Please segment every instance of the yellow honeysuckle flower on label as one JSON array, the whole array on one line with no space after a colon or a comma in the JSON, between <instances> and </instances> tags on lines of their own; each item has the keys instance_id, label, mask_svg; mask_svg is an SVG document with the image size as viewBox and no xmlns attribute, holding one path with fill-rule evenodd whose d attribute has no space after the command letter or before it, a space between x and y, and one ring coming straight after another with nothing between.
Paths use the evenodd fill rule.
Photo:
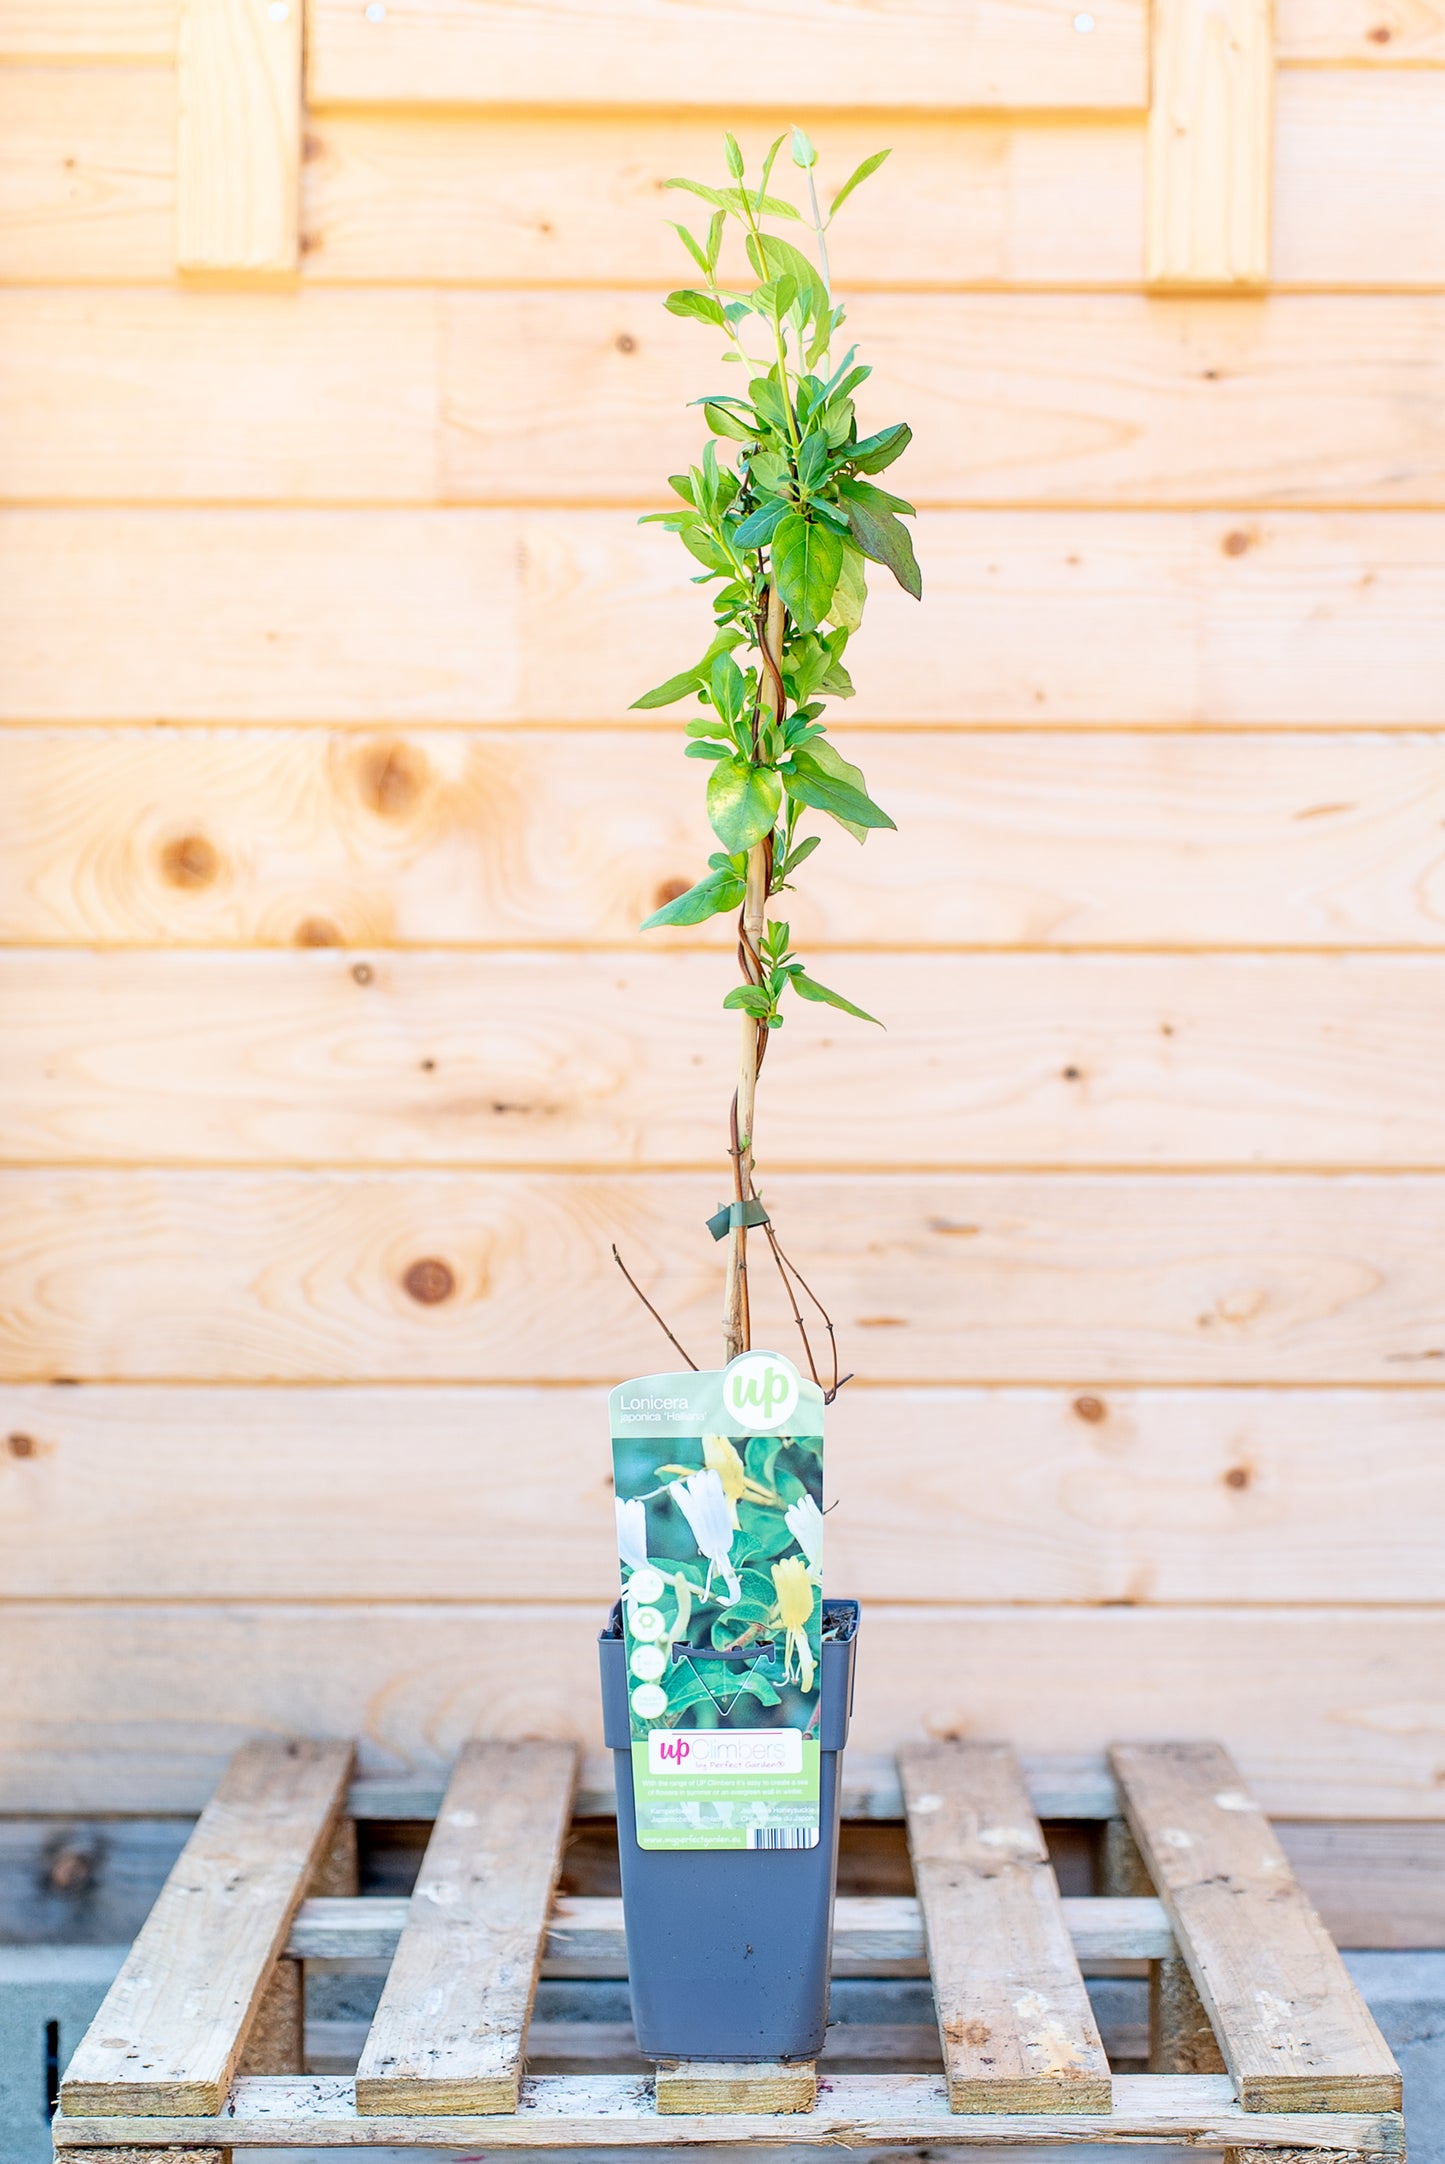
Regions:
<instances>
[{"instance_id":1,"label":"yellow honeysuckle flower on label","mask_svg":"<svg viewBox=\"0 0 1445 2164\"><path fill-rule=\"evenodd\" d=\"M740 1526L737 1504L747 1491L748 1481L744 1465L731 1439L717 1435L707 1435L702 1438L704 1465L719 1476L728 1505L731 1525L735 1530Z\"/></svg>"},{"instance_id":2,"label":"yellow honeysuckle flower on label","mask_svg":"<svg viewBox=\"0 0 1445 2164\"><path fill-rule=\"evenodd\" d=\"M786 1633L785 1677L790 1679L796 1674L804 1692L812 1690L815 1667L814 1657L807 1636L807 1628L812 1616L814 1589L804 1558L794 1556L772 1564L771 1569L780 1624Z\"/></svg>"}]
</instances>

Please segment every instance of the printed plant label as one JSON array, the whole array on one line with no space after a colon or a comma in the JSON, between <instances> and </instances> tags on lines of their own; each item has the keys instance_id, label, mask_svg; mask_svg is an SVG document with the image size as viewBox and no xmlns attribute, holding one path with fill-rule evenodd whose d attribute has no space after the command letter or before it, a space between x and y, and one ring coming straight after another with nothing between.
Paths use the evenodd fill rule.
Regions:
<instances>
[{"instance_id":1,"label":"printed plant label","mask_svg":"<svg viewBox=\"0 0 1445 2164\"><path fill-rule=\"evenodd\" d=\"M623 1383L610 1394L610 1406L638 1841L646 1849L811 1848L819 1839L823 1395L781 1355L749 1351L722 1370L655 1375Z\"/></svg>"}]
</instances>

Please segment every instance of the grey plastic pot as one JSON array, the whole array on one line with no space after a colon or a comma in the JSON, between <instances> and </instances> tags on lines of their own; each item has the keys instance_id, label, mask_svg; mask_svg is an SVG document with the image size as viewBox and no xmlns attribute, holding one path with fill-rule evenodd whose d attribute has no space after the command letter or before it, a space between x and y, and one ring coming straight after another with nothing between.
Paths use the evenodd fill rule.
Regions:
<instances>
[{"instance_id":1,"label":"grey plastic pot","mask_svg":"<svg viewBox=\"0 0 1445 2164\"><path fill-rule=\"evenodd\" d=\"M828 2018L830 1960L841 1797L840 1764L851 1714L860 1611L856 1601L825 1600L820 1703L820 1840L811 1850L644 1851L636 1840L626 1659L619 1602L599 1640L605 1742L615 1756L618 1833L633 2018L640 2052L651 2059L808 2060L821 2051Z\"/></svg>"}]
</instances>

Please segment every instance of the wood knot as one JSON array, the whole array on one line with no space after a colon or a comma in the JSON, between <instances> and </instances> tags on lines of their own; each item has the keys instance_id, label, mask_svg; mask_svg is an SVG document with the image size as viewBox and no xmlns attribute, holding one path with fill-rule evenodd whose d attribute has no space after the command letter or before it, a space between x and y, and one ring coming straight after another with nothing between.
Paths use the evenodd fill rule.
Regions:
<instances>
[{"instance_id":1,"label":"wood knot","mask_svg":"<svg viewBox=\"0 0 1445 2164\"><path fill-rule=\"evenodd\" d=\"M1243 1490L1249 1486L1251 1478L1250 1470L1242 1465L1236 1465L1227 1469L1222 1476L1222 1483L1230 1489Z\"/></svg>"},{"instance_id":2,"label":"wood knot","mask_svg":"<svg viewBox=\"0 0 1445 2164\"><path fill-rule=\"evenodd\" d=\"M220 867L220 859L214 846L203 835L190 834L168 841L161 850L160 861L163 876L170 885L183 890L199 890L214 882Z\"/></svg>"},{"instance_id":3,"label":"wood knot","mask_svg":"<svg viewBox=\"0 0 1445 2164\"><path fill-rule=\"evenodd\" d=\"M407 1294L420 1304L433 1305L445 1302L455 1292L455 1277L449 1265L440 1258L420 1258L409 1266L402 1281Z\"/></svg>"},{"instance_id":4,"label":"wood knot","mask_svg":"<svg viewBox=\"0 0 1445 2164\"><path fill-rule=\"evenodd\" d=\"M1077 1417L1089 1424L1097 1424L1105 1420L1107 1413L1106 1403L1096 1395L1085 1394L1074 1398L1072 1409Z\"/></svg>"},{"instance_id":5,"label":"wood knot","mask_svg":"<svg viewBox=\"0 0 1445 2164\"><path fill-rule=\"evenodd\" d=\"M615 341L616 350L624 354L630 354L636 350L637 340L630 334L625 332L618 335Z\"/></svg>"},{"instance_id":6,"label":"wood knot","mask_svg":"<svg viewBox=\"0 0 1445 2164\"><path fill-rule=\"evenodd\" d=\"M363 987L372 984L374 973L370 964L363 961L352 966L351 975L356 984Z\"/></svg>"},{"instance_id":7,"label":"wood knot","mask_svg":"<svg viewBox=\"0 0 1445 2164\"><path fill-rule=\"evenodd\" d=\"M1245 531L1236 529L1229 532L1225 535L1221 545L1223 554L1230 557L1238 557L1247 552L1251 545L1251 537Z\"/></svg>"},{"instance_id":8,"label":"wood knot","mask_svg":"<svg viewBox=\"0 0 1445 2164\"><path fill-rule=\"evenodd\" d=\"M675 877L661 881L655 891L654 900L654 909L661 909L688 891L691 882L684 878Z\"/></svg>"},{"instance_id":9,"label":"wood knot","mask_svg":"<svg viewBox=\"0 0 1445 2164\"><path fill-rule=\"evenodd\" d=\"M18 1459L26 1459L34 1457L37 1453L37 1445L34 1438L28 1434L20 1432L11 1432L7 1438L7 1447L11 1455Z\"/></svg>"},{"instance_id":10,"label":"wood knot","mask_svg":"<svg viewBox=\"0 0 1445 2164\"><path fill-rule=\"evenodd\" d=\"M366 807L381 818L402 818L413 808L424 789L428 778L428 768L425 759L411 747L396 740L367 746L359 760L360 791Z\"/></svg>"},{"instance_id":11,"label":"wood knot","mask_svg":"<svg viewBox=\"0 0 1445 2164\"><path fill-rule=\"evenodd\" d=\"M343 944L342 935L336 926L328 920L320 917L306 917L298 926L294 935L296 945L311 948L334 947Z\"/></svg>"},{"instance_id":12,"label":"wood knot","mask_svg":"<svg viewBox=\"0 0 1445 2164\"><path fill-rule=\"evenodd\" d=\"M1388 44L1392 38L1392 29L1386 25L1378 25L1371 28L1367 33L1368 41L1381 45Z\"/></svg>"}]
</instances>

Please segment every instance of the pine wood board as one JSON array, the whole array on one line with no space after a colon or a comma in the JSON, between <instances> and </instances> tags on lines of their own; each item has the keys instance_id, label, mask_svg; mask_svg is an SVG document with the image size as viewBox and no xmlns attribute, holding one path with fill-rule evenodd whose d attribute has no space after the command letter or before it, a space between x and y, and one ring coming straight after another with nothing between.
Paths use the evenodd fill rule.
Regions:
<instances>
[{"instance_id":1,"label":"pine wood board","mask_svg":"<svg viewBox=\"0 0 1445 2164\"><path fill-rule=\"evenodd\" d=\"M1294 1881L1284 1852L1225 1749L1209 1743L1115 1744L1110 1755L1130 1826L1171 1922L1243 2107L1252 2111L1400 2109L1402 2084L1398 2067L1313 1906Z\"/></svg>"},{"instance_id":2,"label":"pine wood board","mask_svg":"<svg viewBox=\"0 0 1445 2164\"><path fill-rule=\"evenodd\" d=\"M710 172L717 155L717 124L706 116L572 111L564 131L535 114L393 107L308 114L302 175L302 275L308 284L667 287L686 268L657 191L670 174ZM829 244L841 291L907 288L1139 287L1143 277L1145 131L1140 124L1049 116L890 115L883 132L894 148L890 166L852 199ZM171 282L174 270L174 77L160 69L73 66L0 71L0 276L23 283ZM1445 70L1286 68L1277 75L1271 287L1438 288L1445 284L1445 173L1437 150L1445 119ZM824 192L879 143L881 122L840 112L813 118ZM738 131L751 156L795 116L747 116Z\"/></svg>"},{"instance_id":3,"label":"pine wood board","mask_svg":"<svg viewBox=\"0 0 1445 2164\"><path fill-rule=\"evenodd\" d=\"M356 2072L356 2109L378 2115L407 2112L431 2117L462 2113L514 2113L518 2110L525 2044L553 1890L570 1821L576 1754L563 1744L472 1741L461 1752L420 1867L403 1928Z\"/></svg>"},{"instance_id":4,"label":"pine wood board","mask_svg":"<svg viewBox=\"0 0 1445 2164\"><path fill-rule=\"evenodd\" d=\"M69 62L86 60L172 62L176 52L178 0L0 0L0 60L26 62L61 60Z\"/></svg>"},{"instance_id":5,"label":"pine wood board","mask_svg":"<svg viewBox=\"0 0 1445 2164\"><path fill-rule=\"evenodd\" d=\"M352 1754L348 1744L258 1739L242 1745L209 1802L61 2082L60 2113L75 2116L112 2111L148 2116L219 2113L262 2004L269 1976L314 1867L325 1852L345 1790Z\"/></svg>"},{"instance_id":6,"label":"pine wood board","mask_svg":"<svg viewBox=\"0 0 1445 2164\"><path fill-rule=\"evenodd\" d=\"M1146 100L1145 21L1137 0L1104 0L1091 35L1080 35L1063 0L969 0L967 7L942 7L929 0L892 0L888 9L795 0L760 10L755 1L615 0L606 9L572 0L410 0L371 22L340 0L315 0L308 50L310 100L316 105L396 101L416 104L705 106L732 111L757 99L756 36L765 18L772 82L804 83L814 108L1140 107Z\"/></svg>"},{"instance_id":7,"label":"pine wood board","mask_svg":"<svg viewBox=\"0 0 1445 2164\"><path fill-rule=\"evenodd\" d=\"M674 543L623 512L229 510L15 510L0 516L0 634L6 654L0 720L377 722L592 721L620 718L642 689L695 656L708 619ZM1431 726L1445 721L1445 563L1439 517L1426 513L989 512L929 512L920 535L930 606L880 587L870 601L870 642L857 667L860 721L1061 725ZM205 624L205 638L174 639L176 621Z\"/></svg>"},{"instance_id":8,"label":"pine wood board","mask_svg":"<svg viewBox=\"0 0 1445 2164\"><path fill-rule=\"evenodd\" d=\"M160 728L12 729L2 746L6 788L0 814L0 938L13 945L174 946L552 947L727 948L731 929L721 920L680 933L637 933L642 917L695 873L704 842L696 770L679 758L663 731L491 731ZM810 860L808 889L789 896L790 917L802 948L929 946L1004 947L1442 949L1445 936L1445 739L1425 734L1029 734L856 729L843 718L839 738L889 805L901 832L858 851L840 839Z\"/></svg>"},{"instance_id":9,"label":"pine wood board","mask_svg":"<svg viewBox=\"0 0 1445 2164\"><path fill-rule=\"evenodd\" d=\"M7 280L137 279L166 283L173 277L175 248L175 81L169 69L63 66L0 68L0 278Z\"/></svg>"},{"instance_id":10,"label":"pine wood board","mask_svg":"<svg viewBox=\"0 0 1445 2164\"><path fill-rule=\"evenodd\" d=\"M654 292L485 292L338 290L250 294L125 286L15 289L0 295L0 415L11 414L0 459L0 496L13 503L206 502L645 506L669 502L665 475L696 459L706 438L692 399L716 375L718 338L663 311ZM901 482L920 505L1125 506L1445 506L1445 454L1431 416L1445 401L1445 295L1282 295L1263 300L1064 294L863 294L848 319L876 371L862 402L865 426L907 414L917 437ZM260 227L249 236L232 226L185 244L255 269L265 254Z\"/></svg>"},{"instance_id":11,"label":"pine wood board","mask_svg":"<svg viewBox=\"0 0 1445 2164\"><path fill-rule=\"evenodd\" d=\"M1021 1770L1010 1745L973 1740L905 1745L898 1754L911 1857L927 1944L949 2107L953 2113L1097 2112L1110 2108L1109 2066L1072 1944L1041 1830L1033 1815Z\"/></svg>"},{"instance_id":12,"label":"pine wood board","mask_svg":"<svg viewBox=\"0 0 1445 2164\"><path fill-rule=\"evenodd\" d=\"M1439 1399L1433 1391L1271 1390L913 1390L850 1384L829 1413L828 1575L868 1603L898 1599L1165 1604L1433 1601L1438 1592L1445 1514ZM215 1388L12 1385L0 1392L0 1435L22 1437L21 1451L0 1441L0 1581L12 1596L37 1598L466 1601L483 1584L498 1598L526 1599L536 1590L530 1542L545 1518L554 1566L575 1596L605 1603L615 1592L612 1512L598 1394L592 1389ZM507 1480L495 1476L500 1451L510 1454ZM1381 1869L1410 1869L1393 1851Z\"/></svg>"},{"instance_id":13,"label":"pine wood board","mask_svg":"<svg viewBox=\"0 0 1445 2164\"><path fill-rule=\"evenodd\" d=\"M54 951L0 953L0 1005L7 1017L7 1057L0 1093L4 1159L12 1164L706 1168L720 1160L726 1094L720 1088L736 1026L721 1004L735 974L723 957L704 954L375 954L359 961L329 948L268 954ZM1030 1167L1233 1167L1403 1169L1445 1162L1445 959L1425 956L953 956L846 952L828 961L827 978L886 1025L878 1031L795 1001L768 1067L762 1152L768 1170ZM869 1099L891 1108L887 1120L858 1120Z\"/></svg>"},{"instance_id":14,"label":"pine wood board","mask_svg":"<svg viewBox=\"0 0 1445 2164\"><path fill-rule=\"evenodd\" d=\"M715 2062L679 2061L659 2063L652 2084L656 2110L661 2115L767 2115L807 2113L813 2111L819 2089L815 2062Z\"/></svg>"},{"instance_id":15,"label":"pine wood board","mask_svg":"<svg viewBox=\"0 0 1445 2164\"><path fill-rule=\"evenodd\" d=\"M910 1896L839 1896L835 1903L831 1973L837 1977L928 1975L920 1904ZM286 1950L291 1959L390 1960L405 1924L408 1900L373 1896L353 1899L315 1899L304 1902L293 1923ZM628 1970L621 1898L560 1895L554 1902L543 1946L541 1974L552 1977L622 1977ZM1062 1901L1062 1914L1080 1963L1159 1958L1174 1947L1162 1907L1151 1898L1115 1899L1079 1897Z\"/></svg>"},{"instance_id":16,"label":"pine wood board","mask_svg":"<svg viewBox=\"0 0 1445 2164\"><path fill-rule=\"evenodd\" d=\"M301 149L303 16L301 4L262 5L260 0L179 0L177 59L177 270L184 275L250 280L284 280L295 274L299 258L299 172Z\"/></svg>"},{"instance_id":17,"label":"pine wood board","mask_svg":"<svg viewBox=\"0 0 1445 2164\"><path fill-rule=\"evenodd\" d=\"M2 1613L12 1667L0 1719L0 1802L7 1811L195 1810L237 1743L261 1728L356 1736L363 1771L440 1780L469 1736L545 1737L601 1744L596 1638L607 1613L602 1603L119 1603L7 1602ZM1221 1735L1265 1809L1285 1817L1445 1820L1439 1769L1445 1622L1438 1604L1364 1608L955 1606L884 1602L868 1609L865 1684L858 1696L849 1752L881 1751L923 1734L996 1734L1011 1723L1022 1751L1097 1751L1110 1736L1172 1737L1188 1704L1192 1725Z\"/></svg>"},{"instance_id":18,"label":"pine wood board","mask_svg":"<svg viewBox=\"0 0 1445 2164\"><path fill-rule=\"evenodd\" d=\"M1440 0L1284 0L1280 10L1278 49L1282 62L1301 66L1370 68L1382 70L1445 66L1445 11Z\"/></svg>"},{"instance_id":19,"label":"pine wood board","mask_svg":"<svg viewBox=\"0 0 1445 2164\"><path fill-rule=\"evenodd\" d=\"M662 1355L656 1329L612 1263L614 1241L685 1344L713 1345L722 1266L699 1229L718 1204L718 1178L702 1174L567 1175L414 1171L404 1174L10 1169L0 1179L7 1238L0 1371L10 1381L591 1381L653 1371ZM1439 1379L1438 1243L1445 1184L1439 1176L937 1174L776 1177L766 1189L790 1257L828 1299L848 1366L879 1382L1261 1382L1431 1384ZM755 1335L791 1342L790 1320L765 1273L754 1294Z\"/></svg>"},{"instance_id":20,"label":"pine wood board","mask_svg":"<svg viewBox=\"0 0 1445 2164\"><path fill-rule=\"evenodd\" d=\"M1269 280L1273 172L1274 10L1271 0L1228 0L1225 6L1202 5L1199 0L1161 0L1152 17L1151 78L1146 186L1146 280L1156 289L1221 290L1234 296L1262 287Z\"/></svg>"}]
</instances>

